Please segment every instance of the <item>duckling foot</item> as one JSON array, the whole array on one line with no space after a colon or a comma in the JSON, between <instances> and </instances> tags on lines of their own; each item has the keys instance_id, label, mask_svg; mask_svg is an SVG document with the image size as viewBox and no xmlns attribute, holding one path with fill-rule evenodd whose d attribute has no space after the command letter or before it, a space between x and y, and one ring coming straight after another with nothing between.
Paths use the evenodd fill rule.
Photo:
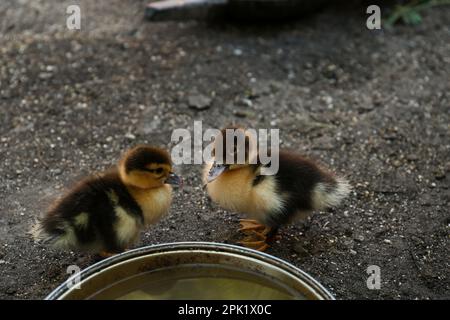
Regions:
<instances>
[{"instance_id":1,"label":"duckling foot","mask_svg":"<svg viewBox=\"0 0 450 320\"><path fill-rule=\"evenodd\" d=\"M245 233L247 233L247 231L253 231L251 230L258 231L262 231L266 229L266 226L262 225L262 224L255 220L247 219L240 219L240 223L241 227L239 230Z\"/></svg>"},{"instance_id":2,"label":"duckling foot","mask_svg":"<svg viewBox=\"0 0 450 320\"><path fill-rule=\"evenodd\" d=\"M247 235L242 241L238 242L240 244L246 247L257 250L258 251L264 251L269 248L269 246L266 241L266 237L264 233L265 232L267 228L265 226L265 230L262 231L264 232L258 232L254 230L248 231L246 233Z\"/></svg>"}]
</instances>

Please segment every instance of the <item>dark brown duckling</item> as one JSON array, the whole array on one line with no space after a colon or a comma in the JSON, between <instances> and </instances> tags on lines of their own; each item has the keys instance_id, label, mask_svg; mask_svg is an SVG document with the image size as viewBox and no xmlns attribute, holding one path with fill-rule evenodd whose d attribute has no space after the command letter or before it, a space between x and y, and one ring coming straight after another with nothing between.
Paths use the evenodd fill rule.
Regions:
<instances>
[{"instance_id":1,"label":"dark brown duckling","mask_svg":"<svg viewBox=\"0 0 450 320\"><path fill-rule=\"evenodd\" d=\"M172 163L168 152L162 149L144 145L139 145L125 153L117 166L99 174L90 176L79 182L51 207L39 225L42 231L40 237L51 243L56 247L65 249L86 251L107 256L121 252L136 242L140 231L144 228L155 223L168 212L172 199L172 185L177 185L181 183L181 179L172 172Z\"/></svg>"},{"instance_id":2,"label":"dark brown duckling","mask_svg":"<svg viewBox=\"0 0 450 320\"><path fill-rule=\"evenodd\" d=\"M274 240L280 226L287 224L299 218L304 219L314 211L321 210L339 205L344 198L348 196L351 189L348 181L321 167L311 160L290 151L280 150L279 155L279 168L277 173L273 175L261 175L261 169L264 165L257 161L252 162L249 148L245 146L245 164L227 163L225 158L224 164L212 163L205 166L204 173L204 181L209 195L213 202L226 209L247 214L251 219L241 219L242 230L247 235L241 243L248 247L263 251L269 247L270 242ZM221 132L223 139L223 149L226 145L225 128ZM246 131L242 128L232 128L230 129ZM251 137L246 136L247 143Z\"/></svg>"}]
</instances>

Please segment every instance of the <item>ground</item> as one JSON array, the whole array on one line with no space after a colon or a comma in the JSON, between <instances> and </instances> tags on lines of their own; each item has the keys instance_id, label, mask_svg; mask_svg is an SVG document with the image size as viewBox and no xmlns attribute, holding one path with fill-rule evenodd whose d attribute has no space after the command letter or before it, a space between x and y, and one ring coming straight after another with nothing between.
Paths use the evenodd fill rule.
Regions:
<instances>
[{"instance_id":1,"label":"ground","mask_svg":"<svg viewBox=\"0 0 450 320\"><path fill-rule=\"evenodd\" d=\"M310 17L280 25L251 25L193 22L152 24L141 19L145 1L102 0L82 2L82 30L66 30L65 2L57 0L15 1L3 0L0 5L0 268L0 299L41 299L67 278L66 267L73 264L86 267L94 262L89 256L70 252L59 252L35 243L27 232L52 200L81 176L106 168L115 162L123 151L140 142L169 147L171 131L176 128L192 129L194 120L202 120L204 128L236 123L258 128L279 128L283 146L305 154L349 178L354 189L347 201L333 211L317 213L307 220L281 229L282 238L269 249L268 253L289 261L312 275L340 299L450 299L449 269L450 139L450 77L449 6L426 11L422 25L370 31L365 27L365 7L361 5L328 8ZM163 221L142 234L141 245L181 241L209 241L233 243L238 239L238 214L222 210L210 202L201 187L199 165L176 166L185 179L185 189L176 192L170 213ZM378 265L381 270L381 290L369 290L366 285L368 265ZM202 111L188 107L197 100L206 107Z\"/></svg>"}]
</instances>

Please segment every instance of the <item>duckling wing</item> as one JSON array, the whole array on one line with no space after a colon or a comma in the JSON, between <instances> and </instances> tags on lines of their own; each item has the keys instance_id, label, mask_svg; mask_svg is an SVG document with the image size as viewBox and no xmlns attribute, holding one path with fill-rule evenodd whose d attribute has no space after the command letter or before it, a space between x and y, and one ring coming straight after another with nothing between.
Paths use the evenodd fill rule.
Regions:
<instances>
[{"instance_id":1,"label":"duckling wing","mask_svg":"<svg viewBox=\"0 0 450 320\"><path fill-rule=\"evenodd\" d=\"M71 190L52 208L44 219L42 223L44 230L64 247L83 246L90 246L100 241L110 252L120 251L120 246L117 241L115 231L113 226L117 218L115 209L119 206L123 208L126 213L134 217L139 221L142 221L142 213L139 206L133 199L121 182L117 174L111 173L100 176L92 176L82 181Z\"/></svg>"},{"instance_id":2,"label":"duckling wing","mask_svg":"<svg viewBox=\"0 0 450 320\"><path fill-rule=\"evenodd\" d=\"M276 219L282 221L288 221L292 215L298 212L305 212L323 209L337 205L347 196L350 191L350 186L346 180L336 176L324 169L320 167L313 161L291 152L280 151L279 158L279 170L275 176L277 183L278 193L284 197L284 205L281 213L277 214Z\"/></svg>"}]
</instances>

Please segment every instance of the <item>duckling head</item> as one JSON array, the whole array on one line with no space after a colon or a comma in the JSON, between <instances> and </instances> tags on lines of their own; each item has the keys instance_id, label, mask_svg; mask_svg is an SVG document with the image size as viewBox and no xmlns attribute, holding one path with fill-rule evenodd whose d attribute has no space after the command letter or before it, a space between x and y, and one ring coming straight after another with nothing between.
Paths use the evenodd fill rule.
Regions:
<instances>
[{"instance_id":1,"label":"duckling head","mask_svg":"<svg viewBox=\"0 0 450 320\"><path fill-rule=\"evenodd\" d=\"M145 145L139 145L128 151L119 162L119 171L121 179L124 184L135 187L144 189L157 188L163 186L164 184L179 185L183 182L180 177L173 173L171 157L167 151L162 149Z\"/></svg>"},{"instance_id":2,"label":"duckling head","mask_svg":"<svg viewBox=\"0 0 450 320\"><path fill-rule=\"evenodd\" d=\"M214 147L212 153L214 157L214 161L208 174L206 179L208 183L213 181L223 174L230 171L237 170L250 166L251 160L256 156L252 146L255 146L253 137L243 128L233 126L231 127L227 127L221 130L220 134L216 137Z\"/></svg>"}]
</instances>

